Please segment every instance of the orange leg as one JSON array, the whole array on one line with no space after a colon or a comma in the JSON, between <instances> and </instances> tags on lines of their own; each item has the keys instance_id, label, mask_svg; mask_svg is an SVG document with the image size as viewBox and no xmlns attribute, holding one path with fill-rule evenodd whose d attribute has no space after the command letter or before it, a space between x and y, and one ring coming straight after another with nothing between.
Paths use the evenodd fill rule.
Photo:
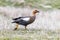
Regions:
<instances>
[{"instance_id":1,"label":"orange leg","mask_svg":"<svg viewBox=\"0 0 60 40\"><path fill-rule=\"evenodd\" d=\"M16 24L16 28L13 29L16 30L18 29L18 24Z\"/></svg>"}]
</instances>

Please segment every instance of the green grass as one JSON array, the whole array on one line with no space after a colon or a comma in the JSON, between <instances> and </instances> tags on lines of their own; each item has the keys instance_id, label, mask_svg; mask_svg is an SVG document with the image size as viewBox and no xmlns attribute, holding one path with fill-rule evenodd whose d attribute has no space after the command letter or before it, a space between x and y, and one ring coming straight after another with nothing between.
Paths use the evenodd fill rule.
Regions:
<instances>
[{"instance_id":1,"label":"green grass","mask_svg":"<svg viewBox=\"0 0 60 40\"><path fill-rule=\"evenodd\" d=\"M9 30L0 30L0 40L60 40L60 35L59 37L60 33L59 35L60 32L57 32L49 30L37 29L31 29L27 30L21 29L15 31L11 30L7 29Z\"/></svg>"}]
</instances>

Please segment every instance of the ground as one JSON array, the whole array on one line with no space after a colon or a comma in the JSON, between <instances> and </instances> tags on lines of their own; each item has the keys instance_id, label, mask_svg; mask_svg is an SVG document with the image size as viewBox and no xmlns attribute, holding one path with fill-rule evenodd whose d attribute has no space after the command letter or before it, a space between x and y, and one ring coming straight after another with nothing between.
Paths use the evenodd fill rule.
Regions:
<instances>
[{"instance_id":1,"label":"ground","mask_svg":"<svg viewBox=\"0 0 60 40\"><path fill-rule=\"evenodd\" d=\"M60 32L48 30L42 29L29 29L27 30L23 29L19 29L15 31L13 30L5 29L7 30L0 30L0 40L60 40Z\"/></svg>"}]
</instances>

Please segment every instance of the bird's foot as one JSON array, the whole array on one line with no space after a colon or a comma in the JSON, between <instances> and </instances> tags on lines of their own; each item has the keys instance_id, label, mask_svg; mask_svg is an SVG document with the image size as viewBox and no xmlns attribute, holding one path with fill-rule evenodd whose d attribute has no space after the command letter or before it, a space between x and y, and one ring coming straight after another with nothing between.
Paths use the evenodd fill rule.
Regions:
<instances>
[{"instance_id":1,"label":"bird's foot","mask_svg":"<svg viewBox=\"0 0 60 40\"><path fill-rule=\"evenodd\" d=\"M14 30L17 30L17 28L14 28Z\"/></svg>"},{"instance_id":2,"label":"bird's foot","mask_svg":"<svg viewBox=\"0 0 60 40\"><path fill-rule=\"evenodd\" d=\"M28 30L26 27L25 30Z\"/></svg>"}]
</instances>

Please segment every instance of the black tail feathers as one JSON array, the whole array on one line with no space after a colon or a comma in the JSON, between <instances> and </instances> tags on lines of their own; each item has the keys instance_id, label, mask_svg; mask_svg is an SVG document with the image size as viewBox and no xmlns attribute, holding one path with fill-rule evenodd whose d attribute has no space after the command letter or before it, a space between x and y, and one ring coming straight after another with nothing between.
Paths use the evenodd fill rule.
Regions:
<instances>
[{"instance_id":1,"label":"black tail feathers","mask_svg":"<svg viewBox=\"0 0 60 40\"><path fill-rule=\"evenodd\" d=\"M17 23L15 21L11 23Z\"/></svg>"}]
</instances>

